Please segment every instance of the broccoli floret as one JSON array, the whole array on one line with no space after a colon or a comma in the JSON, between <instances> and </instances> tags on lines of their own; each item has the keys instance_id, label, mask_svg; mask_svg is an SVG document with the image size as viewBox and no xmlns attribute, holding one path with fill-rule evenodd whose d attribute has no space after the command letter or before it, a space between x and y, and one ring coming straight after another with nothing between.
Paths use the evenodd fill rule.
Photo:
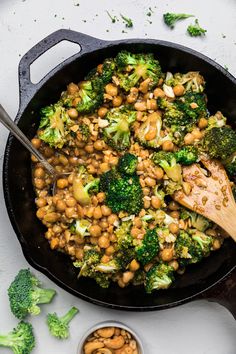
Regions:
<instances>
[{"instance_id":1,"label":"broccoli floret","mask_svg":"<svg viewBox=\"0 0 236 354\"><path fill-rule=\"evenodd\" d=\"M135 174L130 176L124 175L119 174L117 170L113 169L101 175L100 182L100 190L106 192L106 204L111 208L114 213L118 213L120 211L125 211L131 214L136 214L142 209L143 205L143 194L139 179L139 177Z\"/></svg>"},{"instance_id":2,"label":"broccoli floret","mask_svg":"<svg viewBox=\"0 0 236 354\"><path fill-rule=\"evenodd\" d=\"M126 270L128 266L133 259L135 259L136 255L135 249L134 247L130 247L128 248L119 248L119 249L115 255L115 259L117 263L118 263L121 270Z\"/></svg>"},{"instance_id":3,"label":"broccoli floret","mask_svg":"<svg viewBox=\"0 0 236 354\"><path fill-rule=\"evenodd\" d=\"M166 289L171 285L174 279L173 274L173 269L172 267L164 263L162 264L155 265L147 272L145 282L145 288L146 292L150 294L153 290Z\"/></svg>"},{"instance_id":4,"label":"broccoli floret","mask_svg":"<svg viewBox=\"0 0 236 354\"><path fill-rule=\"evenodd\" d=\"M221 159L223 160L227 159L230 155L236 151L236 135L235 131L231 128L227 126L224 126L220 128L215 127L207 131L204 136L203 145L205 149L208 153L211 158Z\"/></svg>"},{"instance_id":5,"label":"broccoli floret","mask_svg":"<svg viewBox=\"0 0 236 354\"><path fill-rule=\"evenodd\" d=\"M201 249L204 256L208 255L210 253L213 242L213 238L200 231L196 230L191 230L192 238L197 243L198 243Z\"/></svg>"},{"instance_id":6,"label":"broccoli floret","mask_svg":"<svg viewBox=\"0 0 236 354\"><path fill-rule=\"evenodd\" d=\"M121 14L120 15L124 22L126 27L129 28L133 27L133 23L132 19L125 16Z\"/></svg>"},{"instance_id":7,"label":"broccoli floret","mask_svg":"<svg viewBox=\"0 0 236 354\"><path fill-rule=\"evenodd\" d=\"M134 286L136 286L143 285L145 281L146 276L146 272L144 270L140 269L139 269L134 273L134 277L131 281Z\"/></svg>"},{"instance_id":8,"label":"broccoli floret","mask_svg":"<svg viewBox=\"0 0 236 354\"><path fill-rule=\"evenodd\" d=\"M103 85L102 81L98 78L95 79L91 81L89 80L81 82L79 86L79 96L81 100L76 107L79 113L86 114L94 112L101 104L103 100Z\"/></svg>"},{"instance_id":9,"label":"broccoli floret","mask_svg":"<svg viewBox=\"0 0 236 354\"><path fill-rule=\"evenodd\" d=\"M129 148L130 144L130 128L132 124L136 118L136 111L129 110L128 108L123 106L124 107L115 108L109 111L106 116L106 120L110 123L104 128L102 133L103 137L107 144L111 146L114 150L121 151Z\"/></svg>"},{"instance_id":10,"label":"broccoli floret","mask_svg":"<svg viewBox=\"0 0 236 354\"><path fill-rule=\"evenodd\" d=\"M74 178L72 188L74 197L82 206L89 205L91 202L90 194L93 193L97 193L99 189L99 178L94 178L90 175L87 172L84 166L80 166L77 174Z\"/></svg>"},{"instance_id":11,"label":"broccoli floret","mask_svg":"<svg viewBox=\"0 0 236 354\"><path fill-rule=\"evenodd\" d=\"M191 222L191 225L196 229L203 232L208 228L209 228L211 224L209 220L201 215L195 212L184 209L183 208L180 215L181 219L186 220L190 218Z\"/></svg>"},{"instance_id":12,"label":"broccoli floret","mask_svg":"<svg viewBox=\"0 0 236 354\"><path fill-rule=\"evenodd\" d=\"M192 146L186 146L175 153L176 161L181 164L184 165L190 165L194 163L198 160L198 151L196 147Z\"/></svg>"},{"instance_id":13,"label":"broccoli floret","mask_svg":"<svg viewBox=\"0 0 236 354\"><path fill-rule=\"evenodd\" d=\"M59 316L55 313L49 314L47 316L47 324L51 335L57 338L62 339L67 339L69 336L69 324L70 322L79 311L76 307L72 307L63 317L57 317Z\"/></svg>"},{"instance_id":14,"label":"broccoli floret","mask_svg":"<svg viewBox=\"0 0 236 354\"><path fill-rule=\"evenodd\" d=\"M168 177L173 180L173 181L181 184L182 182L182 174L181 165L176 162L175 154L171 152L159 151L160 152L155 152L152 157L153 162L157 165L160 165L164 170Z\"/></svg>"},{"instance_id":15,"label":"broccoli floret","mask_svg":"<svg viewBox=\"0 0 236 354\"><path fill-rule=\"evenodd\" d=\"M176 240L175 245L175 253L179 260L178 260L181 266L187 266L185 265L196 263L202 260L203 256L203 254L202 249L198 243L194 241L192 237L186 232L182 230L181 230Z\"/></svg>"},{"instance_id":16,"label":"broccoli floret","mask_svg":"<svg viewBox=\"0 0 236 354\"><path fill-rule=\"evenodd\" d=\"M79 235L82 237L90 235L88 230L91 225L91 224L88 220L84 219L79 219L81 220L75 220L70 226L70 231Z\"/></svg>"},{"instance_id":17,"label":"broccoli floret","mask_svg":"<svg viewBox=\"0 0 236 354\"><path fill-rule=\"evenodd\" d=\"M117 272L120 268L119 262L118 262L114 259L112 259L112 260L106 263L99 263L99 264L95 266L95 271L105 273L112 273Z\"/></svg>"},{"instance_id":18,"label":"broccoli floret","mask_svg":"<svg viewBox=\"0 0 236 354\"><path fill-rule=\"evenodd\" d=\"M104 60L102 67L102 72L100 76L101 79L104 84L105 85L111 81L112 77L114 74L116 67L115 61L113 59L109 58L108 58Z\"/></svg>"},{"instance_id":19,"label":"broccoli floret","mask_svg":"<svg viewBox=\"0 0 236 354\"><path fill-rule=\"evenodd\" d=\"M207 129L211 129L215 127L220 128L226 125L226 117L224 117L222 113L219 111L214 115L209 117L208 122L208 124Z\"/></svg>"},{"instance_id":20,"label":"broccoli floret","mask_svg":"<svg viewBox=\"0 0 236 354\"><path fill-rule=\"evenodd\" d=\"M175 104L179 110L183 112L185 116L189 123L196 123L198 119L202 117L206 117L208 115L206 101L206 97L204 93L189 92L185 92L187 93L183 96L182 96L175 100Z\"/></svg>"},{"instance_id":21,"label":"broccoli floret","mask_svg":"<svg viewBox=\"0 0 236 354\"><path fill-rule=\"evenodd\" d=\"M70 132L69 128L72 123L67 113L65 108L58 103L46 107L41 109L40 113L39 138L50 145L52 147L58 148L62 148L66 141L67 136Z\"/></svg>"},{"instance_id":22,"label":"broccoli floret","mask_svg":"<svg viewBox=\"0 0 236 354\"><path fill-rule=\"evenodd\" d=\"M173 29L177 21L186 19L190 17L194 17L193 15L181 13L165 13L164 15L163 13L163 18L166 25Z\"/></svg>"},{"instance_id":23,"label":"broccoli floret","mask_svg":"<svg viewBox=\"0 0 236 354\"><path fill-rule=\"evenodd\" d=\"M123 221L115 231L115 234L117 238L118 249L126 249L133 245L133 237L132 237L130 232L132 224L131 221Z\"/></svg>"},{"instance_id":24,"label":"broccoli floret","mask_svg":"<svg viewBox=\"0 0 236 354\"><path fill-rule=\"evenodd\" d=\"M162 137L161 133L162 123L161 115L156 112L153 113L151 113L135 132L135 137L141 145L146 146L144 147L156 148L160 147L163 143L163 142L167 140L171 140L170 134L165 136L166 137Z\"/></svg>"},{"instance_id":25,"label":"broccoli floret","mask_svg":"<svg viewBox=\"0 0 236 354\"><path fill-rule=\"evenodd\" d=\"M55 290L49 289L44 289L39 286L39 282L37 278L33 275L31 273L29 269L24 269L19 271L19 272L10 286L8 290L8 294L12 313L19 319L24 319L28 314L37 315L40 313L40 307L37 305L43 304L50 303L56 293Z\"/></svg>"},{"instance_id":26,"label":"broccoli floret","mask_svg":"<svg viewBox=\"0 0 236 354\"><path fill-rule=\"evenodd\" d=\"M204 91L205 83L205 81L203 77L199 72L191 71L192 72L188 72L185 74L180 73L176 73L173 75L169 72L167 73L165 83L169 86L183 85L185 89L184 93L190 91L199 93Z\"/></svg>"},{"instance_id":27,"label":"broccoli floret","mask_svg":"<svg viewBox=\"0 0 236 354\"><path fill-rule=\"evenodd\" d=\"M155 256L157 256L159 249L159 243L158 236L156 230L157 229L150 230L152 229L147 229L146 232L142 241L137 247L136 245L136 257L139 262L143 265L145 265L151 261Z\"/></svg>"},{"instance_id":28,"label":"broccoli floret","mask_svg":"<svg viewBox=\"0 0 236 354\"><path fill-rule=\"evenodd\" d=\"M206 35L204 34L208 31L200 27L198 20L196 19L194 23L194 24L189 25L187 28L187 32L188 32L190 36L194 37L201 36Z\"/></svg>"},{"instance_id":29,"label":"broccoli floret","mask_svg":"<svg viewBox=\"0 0 236 354\"><path fill-rule=\"evenodd\" d=\"M150 79L150 89L157 84L162 75L161 67L160 66L159 61L154 58L153 54L149 53L150 54L133 54L126 51L122 51L116 56L115 60L118 68L118 76L121 88L122 88L126 91L128 91L139 83L141 79L144 80L148 78ZM129 67L129 71L126 71L127 67Z\"/></svg>"},{"instance_id":30,"label":"broccoli floret","mask_svg":"<svg viewBox=\"0 0 236 354\"><path fill-rule=\"evenodd\" d=\"M130 153L126 153L121 157L120 157L118 165L118 169L121 174L129 175L133 175L135 172L137 167L138 161L138 157Z\"/></svg>"},{"instance_id":31,"label":"broccoli floret","mask_svg":"<svg viewBox=\"0 0 236 354\"><path fill-rule=\"evenodd\" d=\"M35 346L35 337L34 337L32 325L26 322L22 321L9 333L7 334L1 334L0 337L0 346L3 347L7 347L11 349L14 354L30 354Z\"/></svg>"}]
</instances>

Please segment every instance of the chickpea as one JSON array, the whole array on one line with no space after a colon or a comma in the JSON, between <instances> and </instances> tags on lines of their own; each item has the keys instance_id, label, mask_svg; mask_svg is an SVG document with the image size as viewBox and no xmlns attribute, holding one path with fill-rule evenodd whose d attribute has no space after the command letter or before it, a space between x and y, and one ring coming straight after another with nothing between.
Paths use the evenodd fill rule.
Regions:
<instances>
[{"instance_id":1,"label":"chickpea","mask_svg":"<svg viewBox=\"0 0 236 354\"><path fill-rule=\"evenodd\" d=\"M121 280L123 279L119 279L118 282L119 287L123 288L127 285Z\"/></svg>"},{"instance_id":2,"label":"chickpea","mask_svg":"<svg viewBox=\"0 0 236 354\"><path fill-rule=\"evenodd\" d=\"M85 210L85 215L89 217L90 219L93 215L94 211L95 208L92 206L90 207L89 208Z\"/></svg>"},{"instance_id":3,"label":"chickpea","mask_svg":"<svg viewBox=\"0 0 236 354\"><path fill-rule=\"evenodd\" d=\"M117 165L118 163L118 157L116 156L111 155L109 158L109 164L112 165Z\"/></svg>"},{"instance_id":4,"label":"chickpea","mask_svg":"<svg viewBox=\"0 0 236 354\"><path fill-rule=\"evenodd\" d=\"M81 98L80 97L76 97L72 102L72 106L75 107L76 107L81 100Z\"/></svg>"},{"instance_id":5,"label":"chickpea","mask_svg":"<svg viewBox=\"0 0 236 354\"><path fill-rule=\"evenodd\" d=\"M106 162L104 162L100 164L100 169L102 173L107 171L110 170L109 164Z\"/></svg>"},{"instance_id":6,"label":"chickpea","mask_svg":"<svg viewBox=\"0 0 236 354\"><path fill-rule=\"evenodd\" d=\"M131 281L134 277L134 273L130 271L125 271L127 272L124 272L122 277L122 281L126 284Z\"/></svg>"},{"instance_id":7,"label":"chickpea","mask_svg":"<svg viewBox=\"0 0 236 354\"><path fill-rule=\"evenodd\" d=\"M162 168L160 167L155 167L154 173L157 179L159 180L163 179L164 175L164 172Z\"/></svg>"},{"instance_id":8,"label":"chickpea","mask_svg":"<svg viewBox=\"0 0 236 354\"><path fill-rule=\"evenodd\" d=\"M130 271L136 272L134 271L137 271L140 267L140 265L134 258L129 265L129 267Z\"/></svg>"},{"instance_id":9,"label":"chickpea","mask_svg":"<svg viewBox=\"0 0 236 354\"><path fill-rule=\"evenodd\" d=\"M39 149L41 145L41 140L37 138L33 138L31 141L32 145L37 149Z\"/></svg>"},{"instance_id":10,"label":"chickpea","mask_svg":"<svg viewBox=\"0 0 236 354\"><path fill-rule=\"evenodd\" d=\"M198 108L198 104L196 102L192 102L191 104L190 102L190 106L193 110L194 109Z\"/></svg>"},{"instance_id":11,"label":"chickpea","mask_svg":"<svg viewBox=\"0 0 236 354\"><path fill-rule=\"evenodd\" d=\"M148 100L147 101L147 109L150 110L157 110L157 103L155 99L150 99Z\"/></svg>"},{"instance_id":12,"label":"chickpea","mask_svg":"<svg viewBox=\"0 0 236 354\"><path fill-rule=\"evenodd\" d=\"M90 243L94 245L97 245L98 243L98 238L96 237L90 237Z\"/></svg>"},{"instance_id":13,"label":"chickpea","mask_svg":"<svg viewBox=\"0 0 236 354\"><path fill-rule=\"evenodd\" d=\"M115 253L115 249L114 246L108 246L110 247L106 248L106 252L105 250L106 255L110 256L111 255Z\"/></svg>"},{"instance_id":14,"label":"chickpea","mask_svg":"<svg viewBox=\"0 0 236 354\"><path fill-rule=\"evenodd\" d=\"M154 97L156 98L160 98L158 97L163 98L165 97L165 94L163 90L159 88L156 88L153 93L154 93Z\"/></svg>"},{"instance_id":15,"label":"chickpea","mask_svg":"<svg viewBox=\"0 0 236 354\"><path fill-rule=\"evenodd\" d=\"M31 161L35 163L39 161L38 160L32 153L31 155Z\"/></svg>"},{"instance_id":16,"label":"chickpea","mask_svg":"<svg viewBox=\"0 0 236 354\"><path fill-rule=\"evenodd\" d=\"M108 224L107 221L102 221L101 220L100 225L103 230L106 230L108 228Z\"/></svg>"},{"instance_id":17,"label":"chickpea","mask_svg":"<svg viewBox=\"0 0 236 354\"><path fill-rule=\"evenodd\" d=\"M173 201L171 201L168 206L169 209L173 211L179 210L179 204L177 202Z\"/></svg>"},{"instance_id":18,"label":"chickpea","mask_svg":"<svg viewBox=\"0 0 236 354\"><path fill-rule=\"evenodd\" d=\"M36 188L41 190L42 189L45 187L45 181L43 179L37 178L34 180L34 183Z\"/></svg>"},{"instance_id":19,"label":"chickpea","mask_svg":"<svg viewBox=\"0 0 236 354\"><path fill-rule=\"evenodd\" d=\"M182 96L184 94L185 90L184 86L180 84L179 84L175 86L174 85L173 89L175 96Z\"/></svg>"},{"instance_id":20,"label":"chickpea","mask_svg":"<svg viewBox=\"0 0 236 354\"><path fill-rule=\"evenodd\" d=\"M93 153L94 149L93 144L87 144L84 148L84 150L88 153Z\"/></svg>"},{"instance_id":21,"label":"chickpea","mask_svg":"<svg viewBox=\"0 0 236 354\"><path fill-rule=\"evenodd\" d=\"M87 166L87 171L91 174L95 174L97 172L94 166L90 164L88 165Z\"/></svg>"},{"instance_id":22,"label":"chickpea","mask_svg":"<svg viewBox=\"0 0 236 354\"><path fill-rule=\"evenodd\" d=\"M134 108L138 111L146 111L147 109L146 102L144 101L140 101L142 102L137 102L134 104Z\"/></svg>"},{"instance_id":23,"label":"chickpea","mask_svg":"<svg viewBox=\"0 0 236 354\"><path fill-rule=\"evenodd\" d=\"M139 217L135 217L134 221L133 222L135 227L140 228L142 227L142 221Z\"/></svg>"},{"instance_id":24,"label":"chickpea","mask_svg":"<svg viewBox=\"0 0 236 354\"><path fill-rule=\"evenodd\" d=\"M170 223L168 227L170 232L174 234L178 234L179 232L179 228L178 224L174 223Z\"/></svg>"},{"instance_id":25,"label":"chickpea","mask_svg":"<svg viewBox=\"0 0 236 354\"><path fill-rule=\"evenodd\" d=\"M104 201L105 199L105 193L103 192L99 192L97 195L98 202L100 202L100 203Z\"/></svg>"},{"instance_id":26,"label":"chickpea","mask_svg":"<svg viewBox=\"0 0 236 354\"><path fill-rule=\"evenodd\" d=\"M177 271L179 267L179 263L175 260L173 260L169 262L169 265L175 270L173 271Z\"/></svg>"},{"instance_id":27,"label":"chickpea","mask_svg":"<svg viewBox=\"0 0 236 354\"><path fill-rule=\"evenodd\" d=\"M66 156L62 155L60 155L58 159L59 160L59 164L60 162L63 166L67 166L68 164L68 160Z\"/></svg>"},{"instance_id":28,"label":"chickpea","mask_svg":"<svg viewBox=\"0 0 236 354\"><path fill-rule=\"evenodd\" d=\"M185 145L189 145L193 143L194 141L194 137L192 133L187 133L184 138L184 141Z\"/></svg>"},{"instance_id":29,"label":"chickpea","mask_svg":"<svg viewBox=\"0 0 236 354\"><path fill-rule=\"evenodd\" d=\"M106 254L104 254L101 259L101 262L104 263L108 263L110 260L110 256Z\"/></svg>"},{"instance_id":30,"label":"chickpea","mask_svg":"<svg viewBox=\"0 0 236 354\"><path fill-rule=\"evenodd\" d=\"M43 208L39 208L36 213L36 215L39 219L43 219L46 213L46 212Z\"/></svg>"},{"instance_id":31,"label":"chickpea","mask_svg":"<svg viewBox=\"0 0 236 354\"><path fill-rule=\"evenodd\" d=\"M68 219L70 219L77 216L76 213L75 209L72 207L67 207L65 210L65 214Z\"/></svg>"},{"instance_id":32,"label":"chickpea","mask_svg":"<svg viewBox=\"0 0 236 354\"><path fill-rule=\"evenodd\" d=\"M144 187L143 189L143 193L146 197L147 196L150 194L150 188L146 187Z\"/></svg>"},{"instance_id":33,"label":"chickpea","mask_svg":"<svg viewBox=\"0 0 236 354\"><path fill-rule=\"evenodd\" d=\"M68 180L63 178L61 178L57 180L57 186L58 188L63 189L67 187L68 187Z\"/></svg>"},{"instance_id":34,"label":"chickpea","mask_svg":"<svg viewBox=\"0 0 236 354\"><path fill-rule=\"evenodd\" d=\"M118 92L118 90L117 86L113 85L115 84L110 83L105 86L105 90L107 94L113 96L117 96Z\"/></svg>"},{"instance_id":35,"label":"chickpea","mask_svg":"<svg viewBox=\"0 0 236 354\"><path fill-rule=\"evenodd\" d=\"M72 95L76 93L76 91L77 93L79 89L78 85L74 84L75 83L70 83L67 87L67 92Z\"/></svg>"},{"instance_id":36,"label":"chickpea","mask_svg":"<svg viewBox=\"0 0 236 354\"><path fill-rule=\"evenodd\" d=\"M206 234L210 236L215 237L217 236L217 234L216 230L212 229L207 229L206 232Z\"/></svg>"},{"instance_id":37,"label":"chickpea","mask_svg":"<svg viewBox=\"0 0 236 354\"><path fill-rule=\"evenodd\" d=\"M140 233L140 229L136 227L132 227L131 229L131 233L132 237L137 238L137 237Z\"/></svg>"},{"instance_id":38,"label":"chickpea","mask_svg":"<svg viewBox=\"0 0 236 354\"><path fill-rule=\"evenodd\" d=\"M46 214L43 218L44 221L47 222L52 223L57 221L59 217L57 213L53 212Z\"/></svg>"},{"instance_id":39,"label":"chickpea","mask_svg":"<svg viewBox=\"0 0 236 354\"><path fill-rule=\"evenodd\" d=\"M200 140L201 139L203 135L201 131L197 128L193 130L191 134L195 137L193 138L196 139Z\"/></svg>"},{"instance_id":40,"label":"chickpea","mask_svg":"<svg viewBox=\"0 0 236 354\"><path fill-rule=\"evenodd\" d=\"M54 233L58 233L62 232L62 228L58 225L54 225L52 229Z\"/></svg>"},{"instance_id":41,"label":"chickpea","mask_svg":"<svg viewBox=\"0 0 236 354\"><path fill-rule=\"evenodd\" d=\"M108 238L108 237L101 235L103 236L100 236L98 240L98 244L100 248L108 248L110 246L110 242Z\"/></svg>"},{"instance_id":42,"label":"chickpea","mask_svg":"<svg viewBox=\"0 0 236 354\"><path fill-rule=\"evenodd\" d=\"M166 248L164 249L160 252L160 256L163 261L167 261L168 262L172 260L173 256L173 249L170 249Z\"/></svg>"},{"instance_id":43,"label":"chickpea","mask_svg":"<svg viewBox=\"0 0 236 354\"><path fill-rule=\"evenodd\" d=\"M108 216L111 215L112 211L111 210L108 206L104 205L101 206L101 211L104 216Z\"/></svg>"},{"instance_id":44,"label":"chickpea","mask_svg":"<svg viewBox=\"0 0 236 354\"><path fill-rule=\"evenodd\" d=\"M95 219L99 219L102 218L102 213L101 208L102 207L98 206L94 208L93 216Z\"/></svg>"},{"instance_id":45,"label":"chickpea","mask_svg":"<svg viewBox=\"0 0 236 354\"><path fill-rule=\"evenodd\" d=\"M59 239L58 238L54 238L50 241L50 245L51 249L54 249L58 247L59 243Z\"/></svg>"},{"instance_id":46,"label":"chickpea","mask_svg":"<svg viewBox=\"0 0 236 354\"><path fill-rule=\"evenodd\" d=\"M157 184L156 183L155 179L154 179L150 177L146 177L145 180L145 184L149 187L153 187Z\"/></svg>"},{"instance_id":47,"label":"chickpea","mask_svg":"<svg viewBox=\"0 0 236 354\"><path fill-rule=\"evenodd\" d=\"M69 116L71 119L75 119L78 118L79 114L77 110L74 108L70 108L67 112Z\"/></svg>"},{"instance_id":48,"label":"chickpea","mask_svg":"<svg viewBox=\"0 0 236 354\"><path fill-rule=\"evenodd\" d=\"M104 141L100 140L98 140L94 142L94 148L99 151L102 151L104 149L105 145Z\"/></svg>"},{"instance_id":49,"label":"chickpea","mask_svg":"<svg viewBox=\"0 0 236 354\"><path fill-rule=\"evenodd\" d=\"M99 225L92 225L91 227L90 225L89 232L92 237L97 237L101 236L102 229L101 228Z\"/></svg>"},{"instance_id":50,"label":"chickpea","mask_svg":"<svg viewBox=\"0 0 236 354\"><path fill-rule=\"evenodd\" d=\"M150 200L146 199L144 199L144 203L143 204L145 209L146 209L150 208L151 202Z\"/></svg>"},{"instance_id":51,"label":"chickpea","mask_svg":"<svg viewBox=\"0 0 236 354\"><path fill-rule=\"evenodd\" d=\"M113 225L115 221L116 222L118 220L118 216L116 214L112 214L108 216L108 220L107 218L109 224Z\"/></svg>"},{"instance_id":52,"label":"chickpea","mask_svg":"<svg viewBox=\"0 0 236 354\"><path fill-rule=\"evenodd\" d=\"M39 197L38 199L37 197L36 204L39 208L43 207L47 205L47 200L45 198Z\"/></svg>"},{"instance_id":53,"label":"chickpea","mask_svg":"<svg viewBox=\"0 0 236 354\"><path fill-rule=\"evenodd\" d=\"M62 200L58 200L56 204L56 209L59 211L65 211L66 207L66 205L64 201Z\"/></svg>"},{"instance_id":54,"label":"chickpea","mask_svg":"<svg viewBox=\"0 0 236 354\"><path fill-rule=\"evenodd\" d=\"M162 145L162 149L165 151L173 151L174 147L174 145L172 141L168 140L166 141L164 141Z\"/></svg>"},{"instance_id":55,"label":"chickpea","mask_svg":"<svg viewBox=\"0 0 236 354\"><path fill-rule=\"evenodd\" d=\"M79 248L78 248L75 253L76 259L81 260L82 260L84 256L84 252L83 249Z\"/></svg>"},{"instance_id":56,"label":"chickpea","mask_svg":"<svg viewBox=\"0 0 236 354\"><path fill-rule=\"evenodd\" d=\"M152 196L151 199L151 204L154 209L158 209L161 208L161 203L162 205L160 198L159 198L156 196Z\"/></svg>"},{"instance_id":57,"label":"chickpea","mask_svg":"<svg viewBox=\"0 0 236 354\"><path fill-rule=\"evenodd\" d=\"M101 118L105 117L106 113L107 115L108 109L105 107L100 107L98 111L98 114Z\"/></svg>"},{"instance_id":58,"label":"chickpea","mask_svg":"<svg viewBox=\"0 0 236 354\"><path fill-rule=\"evenodd\" d=\"M123 100L121 96L117 96L113 98L112 103L114 107L119 107L122 103Z\"/></svg>"},{"instance_id":59,"label":"chickpea","mask_svg":"<svg viewBox=\"0 0 236 354\"><path fill-rule=\"evenodd\" d=\"M77 203L76 199L74 197L70 197L66 199L66 205L69 207L74 207Z\"/></svg>"},{"instance_id":60,"label":"chickpea","mask_svg":"<svg viewBox=\"0 0 236 354\"><path fill-rule=\"evenodd\" d=\"M39 167L35 169L34 172L34 176L37 178L43 178L45 176L45 172L43 168Z\"/></svg>"},{"instance_id":61,"label":"chickpea","mask_svg":"<svg viewBox=\"0 0 236 354\"><path fill-rule=\"evenodd\" d=\"M179 211L172 211L170 214L171 217L177 219L179 219L180 215Z\"/></svg>"},{"instance_id":62,"label":"chickpea","mask_svg":"<svg viewBox=\"0 0 236 354\"><path fill-rule=\"evenodd\" d=\"M214 239L213 244L212 243L213 250L217 250L221 247L221 243L219 239Z\"/></svg>"},{"instance_id":63,"label":"chickpea","mask_svg":"<svg viewBox=\"0 0 236 354\"><path fill-rule=\"evenodd\" d=\"M208 125L208 120L205 118L200 118L198 123L198 127L201 129L203 129L207 127Z\"/></svg>"}]
</instances>

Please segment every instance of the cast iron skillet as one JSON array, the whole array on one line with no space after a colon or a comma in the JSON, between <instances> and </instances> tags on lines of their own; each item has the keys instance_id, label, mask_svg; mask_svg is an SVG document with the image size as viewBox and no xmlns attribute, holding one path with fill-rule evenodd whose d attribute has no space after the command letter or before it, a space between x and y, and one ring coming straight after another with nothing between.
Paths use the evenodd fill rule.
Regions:
<instances>
[{"instance_id":1,"label":"cast iron skillet","mask_svg":"<svg viewBox=\"0 0 236 354\"><path fill-rule=\"evenodd\" d=\"M213 254L198 265L189 267L184 275L178 277L172 288L148 296L141 287L129 287L122 289L114 284L108 289L102 289L89 279L83 279L77 280L77 270L73 268L71 261L68 257L58 252L51 251L47 241L43 236L44 228L35 216L36 210L34 202L35 197L31 181L31 165L29 153L10 135L7 142L5 153L3 171L3 185L6 204L9 216L26 258L31 265L46 275L60 286L71 293L87 301L100 305L117 309L143 311L164 309L179 305L194 299L208 299L224 304L236 316L236 247L230 239L226 241L221 250ZM207 93L209 100L209 108L212 113L219 109L230 119L233 126L236 118L236 80L220 66L208 58L192 50L179 45L163 41L148 39L136 39L113 41L105 41L69 30L60 30L50 35L35 46L21 59L19 67L20 101L19 111L15 120L26 135L31 139L34 135L39 123L38 112L41 107L58 100L61 92L70 81L80 81L88 71L102 61L105 57L114 56L122 49L126 49L136 52L153 52L159 60L164 70L185 72L191 70L200 70L207 82ZM50 48L64 39L79 44L81 48L80 52L66 60L51 71L37 84L32 84L30 77L30 65L40 56Z\"/></svg>"}]
</instances>

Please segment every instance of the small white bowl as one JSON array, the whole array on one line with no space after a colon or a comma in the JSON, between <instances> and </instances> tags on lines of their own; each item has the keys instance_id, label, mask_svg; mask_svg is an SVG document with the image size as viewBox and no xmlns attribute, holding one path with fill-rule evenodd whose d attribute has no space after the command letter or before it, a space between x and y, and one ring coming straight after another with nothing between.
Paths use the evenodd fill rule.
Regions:
<instances>
[{"instance_id":1,"label":"small white bowl","mask_svg":"<svg viewBox=\"0 0 236 354\"><path fill-rule=\"evenodd\" d=\"M123 329L130 333L137 344L138 353L140 354L144 354L144 351L142 343L140 337L129 327L122 323L118 321L106 321L98 323L92 327L84 334L79 343L77 351L77 354L84 354L83 348L84 344L89 336L95 331L101 328L106 327L115 327Z\"/></svg>"}]
</instances>

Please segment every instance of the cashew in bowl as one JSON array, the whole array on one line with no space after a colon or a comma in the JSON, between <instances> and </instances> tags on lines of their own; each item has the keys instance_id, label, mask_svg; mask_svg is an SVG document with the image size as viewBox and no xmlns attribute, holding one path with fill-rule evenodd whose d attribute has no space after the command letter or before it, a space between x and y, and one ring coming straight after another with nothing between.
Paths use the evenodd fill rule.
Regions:
<instances>
[{"instance_id":1,"label":"cashew in bowl","mask_svg":"<svg viewBox=\"0 0 236 354\"><path fill-rule=\"evenodd\" d=\"M125 343L125 340L123 336L121 335L116 337L115 337L111 339L110 337L110 339L106 339L104 342L105 346L111 349L118 349L122 347Z\"/></svg>"},{"instance_id":2,"label":"cashew in bowl","mask_svg":"<svg viewBox=\"0 0 236 354\"><path fill-rule=\"evenodd\" d=\"M97 330L97 334L101 337L105 338L109 338L113 336L115 332L115 328L113 327L105 327Z\"/></svg>"},{"instance_id":3,"label":"cashew in bowl","mask_svg":"<svg viewBox=\"0 0 236 354\"><path fill-rule=\"evenodd\" d=\"M87 354L91 354L96 350L104 347L104 344L103 343L96 340L96 341L87 342L84 346L84 353Z\"/></svg>"}]
</instances>

